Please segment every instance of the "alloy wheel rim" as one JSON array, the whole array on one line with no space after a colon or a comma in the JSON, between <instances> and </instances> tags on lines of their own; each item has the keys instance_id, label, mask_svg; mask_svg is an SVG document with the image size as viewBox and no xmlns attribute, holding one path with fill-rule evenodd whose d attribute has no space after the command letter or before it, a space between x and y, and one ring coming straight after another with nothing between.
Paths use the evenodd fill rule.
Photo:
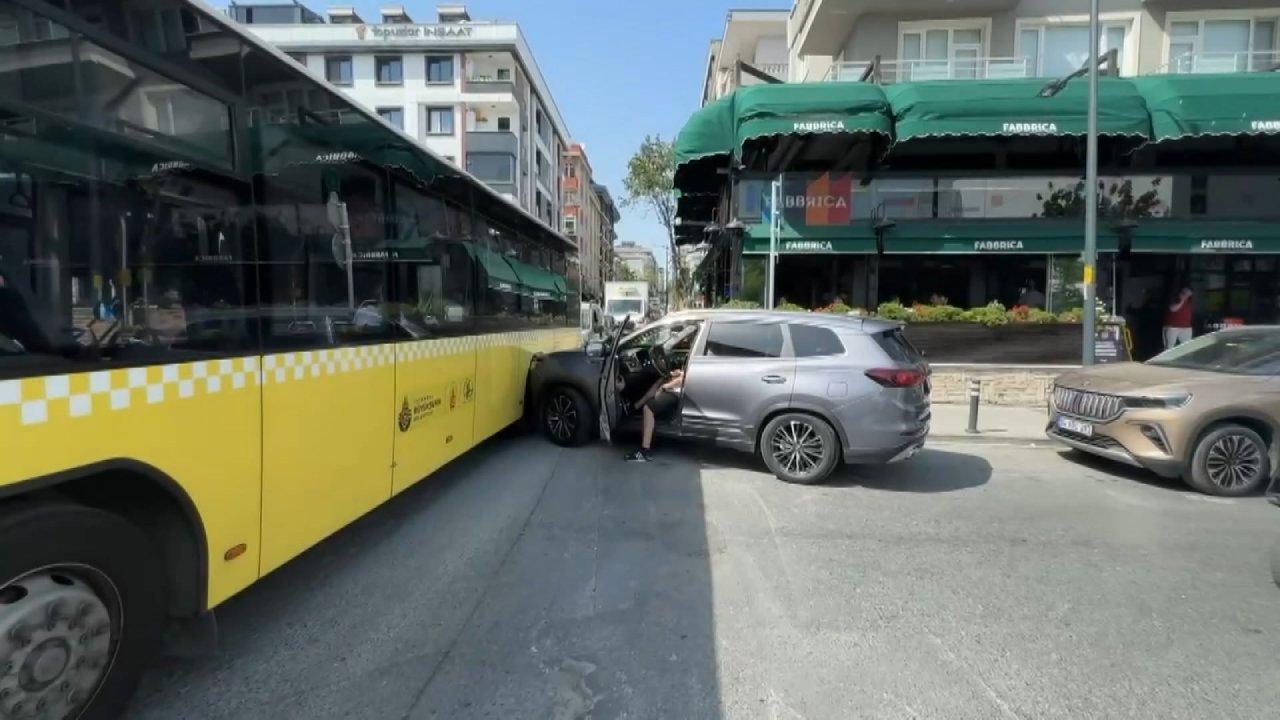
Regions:
<instances>
[{"instance_id":1,"label":"alloy wheel rim","mask_svg":"<svg viewBox=\"0 0 1280 720\"><path fill-rule=\"evenodd\" d=\"M1206 460L1206 468L1209 479L1215 486L1226 489L1235 489L1255 483L1262 470L1263 461L1262 450L1249 437L1233 434L1221 437L1210 447Z\"/></svg>"},{"instance_id":2,"label":"alloy wheel rim","mask_svg":"<svg viewBox=\"0 0 1280 720\"><path fill-rule=\"evenodd\" d=\"M806 422L792 420L778 428L772 436L770 451L775 461L787 472L797 476L808 476L819 468L825 458L826 449L824 441L813 426Z\"/></svg>"},{"instance_id":3,"label":"alloy wheel rim","mask_svg":"<svg viewBox=\"0 0 1280 720\"><path fill-rule=\"evenodd\" d=\"M556 439L567 440L573 436L578 421L577 412L571 399L567 394L558 393L549 400L546 416L546 422L548 429Z\"/></svg>"},{"instance_id":4,"label":"alloy wheel rim","mask_svg":"<svg viewBox=\"0 0 1280 720\"><path fill-rule=\"evenodd\" d=\"M0 586L0 716L17 720L56 720L77 717L97 692L107 673L118 647L120 623L94 586L113 592L113 606L119 607L118 593L111 582L99 572L83 566L54 566L31 571ZM98 581L91 584L89 575Z\"/></svg>"}]
</instances>

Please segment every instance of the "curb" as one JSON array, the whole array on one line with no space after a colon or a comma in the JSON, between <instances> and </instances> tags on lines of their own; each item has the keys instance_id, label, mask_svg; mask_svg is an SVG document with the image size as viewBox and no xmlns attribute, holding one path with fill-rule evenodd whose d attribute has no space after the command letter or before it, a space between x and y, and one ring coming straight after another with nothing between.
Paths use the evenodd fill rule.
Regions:
<instances>
[{"instance_id":1,"label":"curb","mask_svg":"<svg viewBox=\"0 0 1280 720\"><path fill-rule=\"evenodd\" d=\"M938 441L950 443L961 443L995 445L1011 445L1025 447L1051 447L1059 445L1048 437L1038 438L1033 438L1013 436L1002 437L993 435L984 435L980 433L976 435L967 434L953 435L939 435L931 434L927 436L929 441Z\"/></svg>"}]
</instances>

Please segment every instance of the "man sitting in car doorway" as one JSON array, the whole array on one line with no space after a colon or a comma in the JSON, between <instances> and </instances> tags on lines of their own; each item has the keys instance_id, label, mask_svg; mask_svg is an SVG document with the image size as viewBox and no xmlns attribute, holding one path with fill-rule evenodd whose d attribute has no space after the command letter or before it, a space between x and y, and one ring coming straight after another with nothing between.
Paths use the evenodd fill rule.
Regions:
<instances>
[{"instance_id":1,"label":"man sitting in car doorway","mask_svg":"<svg viewBox=\"0 0 1280 720\"><path fill-rule=\"evenodd\" d=\"M642 411L642 436L641 447L624 458L630 462L651 462L650 449L657 419L667 419L679 404L675 392L683 383L684 377L682 369L673 369L670 375L656 381L653 385L640 399L635 402L634 407Z\"/></svg>"}]
</instances>

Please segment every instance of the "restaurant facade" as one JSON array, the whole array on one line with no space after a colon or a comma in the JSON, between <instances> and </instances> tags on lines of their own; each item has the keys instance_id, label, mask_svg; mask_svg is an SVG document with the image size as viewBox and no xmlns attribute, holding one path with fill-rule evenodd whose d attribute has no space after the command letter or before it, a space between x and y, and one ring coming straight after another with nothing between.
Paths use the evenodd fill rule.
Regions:
<instances>
[{"instance_id":1,"label":"restaurant facade","mask_svg":"<svg viewBox=\"0 0 1280 720\"><path fill-rule=\"evenodd\" d=\"M677 143L680 234L684 242L706 242L711 247L698 279L710 305L732 300L762 303L775 210L778 216L775 300L814 309L837 302L871 310L885 302L976 307L995 302L1062 313L1082 306L1085 191L1083 177L1087 81L1020 80L952 80L881 86L866 82L746 87L705 107L692 117ZM1107 312L1126 319L1138 358L1158 352L1164 305L1183 286L1194 290L1196 333L1227 325L1280 322L1280 122L1280 78L1273 73L1247 74L1101 78L1097 297ZM716 142L729 145L728 152L710 153Z\"/></svg>"}]
</instances>

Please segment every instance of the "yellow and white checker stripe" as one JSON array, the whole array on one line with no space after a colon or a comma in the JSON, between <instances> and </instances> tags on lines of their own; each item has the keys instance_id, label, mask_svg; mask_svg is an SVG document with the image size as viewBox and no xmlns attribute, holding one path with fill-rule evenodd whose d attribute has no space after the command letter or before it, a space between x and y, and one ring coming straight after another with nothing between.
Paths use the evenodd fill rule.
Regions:
<instances>
[{"instance_id":1,"label":"yellow and white checker stripe","mask_svg":"<svg viewBox=\"0 0 1280 720\"><path fill-rule=\"evenodd\" d=\"M561 332L576 333L571 329L551 329L425 340L395 344L383 344L255 356L0 381L0 410L16 405L22 425L36 425L67 417L77 418L108 411L124 411L131 408L244 389L265 384L280 384L389 366L396 362L448 356L487 348L541 345Z\"/></svg>"},{"instance_id":2,"label":"yellow and white checker stripe","mask_svg":"<svg viewBox=\"0 0 1280 720\"><path fill-rule=\"evenodd\" d=\"M18 406L21 425L39 425L64 417L79 418L102 412L127 410L136 406L153 405L169 401L234 391L260 384L258 357L246 357L82 373L0 381L0 407Z\"/></svg>"},{"instance_id":3,"label":"yellow and white checker stripe","mask_svg":"<svg viewBox=\"0 0 1280 720\"><path fill-rule=\"evenodd\" d=\"M355 372L392 365L395 358L395 345L381 344L331 349L304 351L263 356L263 383L268 384L280 384L288 382Z\"/></svg>"}]
</instances>

